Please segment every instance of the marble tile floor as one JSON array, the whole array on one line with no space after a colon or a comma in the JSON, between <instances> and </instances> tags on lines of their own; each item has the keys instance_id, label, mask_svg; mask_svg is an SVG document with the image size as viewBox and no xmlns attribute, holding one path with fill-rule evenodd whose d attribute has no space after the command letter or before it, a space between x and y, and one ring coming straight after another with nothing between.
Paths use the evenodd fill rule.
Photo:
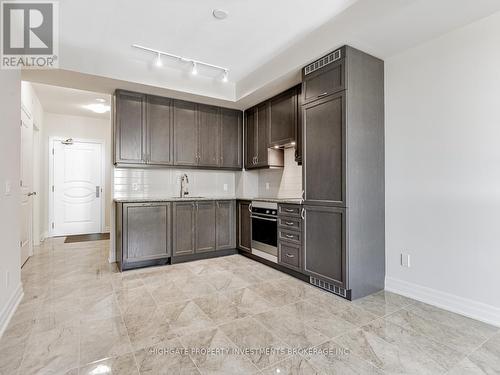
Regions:
<instances>
[{"instance_id":1,"label":"marble tile floor","mask_svg":"<svg viewBox=\"0 0 500 375\"><path fill-rule=\"evenodd\" d=\"M500 374L500 329L388 292L381 292L352 303L322 291L287 275L239 255L168 266L119 273L108 261L109 241L101 241L66 244L59 238L46 241L22 269L22 278L25 295L0 341L0 374L13 375L48 374L74 375L121 374L441 374Z\"/></svg>"}]
</instances>

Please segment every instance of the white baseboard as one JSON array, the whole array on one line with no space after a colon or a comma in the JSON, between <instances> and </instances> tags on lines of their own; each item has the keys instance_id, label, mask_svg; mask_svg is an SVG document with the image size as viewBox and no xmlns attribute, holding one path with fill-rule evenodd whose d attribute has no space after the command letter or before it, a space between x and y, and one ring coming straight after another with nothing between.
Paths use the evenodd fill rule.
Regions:
<instances>
[{"instance_id":1,"label":"white baseboard","mask_svg":"<svg viewBox=\"0 0 500 375\"><path fill-rule=\"evenodd\" d=\"M6 305L0 313L0 338L1 338L7 327L9 323L24 295L22 285L20 282L18 286L8 301Z\"/></svg>"},{"instance_id":2,"label":"white baseboard","mask_svg":"<svg viewBox=\"0 0 500 375\"><path fill-rule=\"evenodd\" d=\"M500 327L500 308L462 297L398 279L389 277L385 278L385 290L396 293L446 310Z\"/></svg>"}]
</instances>

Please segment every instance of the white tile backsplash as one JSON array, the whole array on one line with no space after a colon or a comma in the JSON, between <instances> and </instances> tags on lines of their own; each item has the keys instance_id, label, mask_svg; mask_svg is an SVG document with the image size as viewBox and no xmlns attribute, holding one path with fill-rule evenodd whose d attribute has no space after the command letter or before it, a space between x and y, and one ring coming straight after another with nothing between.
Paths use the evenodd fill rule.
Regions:
<instances>
[{"instance_id":1,"label":"white tile backsplash","mask_svg":"<svg viewBox=\"0 0 500 375\"><path fill-rule=\"evenodd\" d=\"M302 167L295 162L295 150L292 148L286 148L284 156L284 168L274 169L265 169L259 171L258 186L258 196L265 198L300 198L302 193Z\"/></svg>"},{"instance_id":2,"label":"white tile backsplash","mask_svg":"<svg viewBox=\"0 0 500 375\"><path fill-rule=\"evenodd\" d=\"M300 198L302 190L302 168L295 163L293 149L285 149L285 168L248 171L221 171L186 169L160 169L114 168L114 198L146 198L178 196L180 191L180 178L185 172L188 176L189 182L189 195L193 196L236 197ZM269 184L269 189L266 189L266 184Z\"/></svg>"},{"instance_id":3,"label":"white tile backsplash","mask_svg":"<svg viewBox=\"0 0 500 375\"><path fill-rule=\"evenodd\" d=\"M153 197L178 196L180 191L180 178L185 172L188 176L189 182L189 195L194 196L203 196L234 197L236 193L236 172L228 171L211 171L187 169L142 169L114 168L114 198L135 197Z\"/></svg>"}]
</instances>

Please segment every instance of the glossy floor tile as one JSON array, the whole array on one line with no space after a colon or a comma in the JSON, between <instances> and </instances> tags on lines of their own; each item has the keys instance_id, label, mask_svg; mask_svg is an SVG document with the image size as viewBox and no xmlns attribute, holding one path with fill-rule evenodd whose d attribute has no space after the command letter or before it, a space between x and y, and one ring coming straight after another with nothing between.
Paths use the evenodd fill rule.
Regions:
<instances>
[{"instance_id":1,"label":"glossy floor tile","mask_svg":"<svg viewBox=\"0 0 500 375\"><path fill-rule=\"evenodd\" d=\"M406 374L500 374L500 332L498 328L388 292L380 292L351 303L271 268L239 255L137 270L120 273L113 264L108 263L109 241L64 244L60 237L46 241L21 270L25 295L0 341L0 374L17 375L33 374L82 375L111 374L129 375L146 374Z\"/></svg>"}]
</instances>

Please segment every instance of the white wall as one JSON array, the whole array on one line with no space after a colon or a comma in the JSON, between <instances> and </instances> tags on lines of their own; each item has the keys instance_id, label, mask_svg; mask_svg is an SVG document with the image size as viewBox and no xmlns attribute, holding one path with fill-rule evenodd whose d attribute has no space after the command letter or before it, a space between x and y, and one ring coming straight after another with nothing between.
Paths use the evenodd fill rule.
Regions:
<instances>
[{"instance_id":1,"label":"white wall","mask_svg":"<svg viewBox=\"0 0 500 375\"><path fill-rule=\"evenodd\" d=\"M110 223L111 201L111 170L112 166L111 155L111 120L100 119L89 117L67 115L63 114L45 113L44 120L44 126L42 134L42 161L43 169L41 186L43 199L42 206L42 215L44 219L43 225L44 231L48 231L48 206L49 192L48 188L49 182L49 170L48 166L49 158L49 137L76 138L98 140L103 140L105 143L105 182L106 180L104 197L105 205L105 227L109 228Z\"/></svg>"},{"instance_id":2,"label":"white wall","mask_svg":"<svg viewBox=\"0 0 500 375\"><path fill-rule=\"evenodd\" d=\"M500 324L500 12L418 47L386 60L386 226L387 288L487 321ZM400 252L411 254L411 268L400 267Z\"/></svg>"},{"instance_id":3,"label":"white wall","mask_svg":"<svg viewBox=\"0 0 500 375\"><path fill-rule=\"evenodd\" d=\"M0 185L0 337L22 295L22 290L20 276L20 249L19 245L20 235L20 191L19 187L20 159L20 125L21 103L21 85L20 72L12 70L0 70ZM10 193L6 193L6 184L10 184L11 188Z\"/></svg>"}]
</instances>

